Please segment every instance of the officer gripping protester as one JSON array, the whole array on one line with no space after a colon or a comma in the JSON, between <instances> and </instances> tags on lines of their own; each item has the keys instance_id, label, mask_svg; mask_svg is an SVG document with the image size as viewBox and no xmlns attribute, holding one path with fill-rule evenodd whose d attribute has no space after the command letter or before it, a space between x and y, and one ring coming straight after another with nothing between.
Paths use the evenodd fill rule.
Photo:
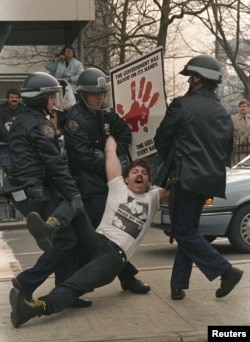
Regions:
<instances>
[{"instance_id":1,"label":"officer gripping protester","mask_svg":"<svg viewBox=\"0 0 250 342\"><path fill-rule=\"evenodd\" d=\"M32 224L28 225L40 248L45 251L38 260L35 266L24 271L12 280L14 287L18 288L26 299L30 300L34 291L47 279L50 274L55 273L55 284L58 285L74 272L75 266L75 256L74 251L77 240L76 233L69 221L84 210L79 192L65 162L61 156L54 126L45 116L51 115L57 99L60 99L61 87L54 77L46 73L36 72L27 77L21 89L21 97L26 107L23 112L19 114L11 127L9 148L13 169L7 176L1 189L1 195L10 198L18 210L26 217L31 212L37 212L45 221L54 215L58 220L47 225L47 231L41 231L37 233ZM77 300L75 306L89 306L88 302ZM62 224L65 228L58 230ZM54 236L53 241L49 239Z\"/></svg>"}]
</instances>

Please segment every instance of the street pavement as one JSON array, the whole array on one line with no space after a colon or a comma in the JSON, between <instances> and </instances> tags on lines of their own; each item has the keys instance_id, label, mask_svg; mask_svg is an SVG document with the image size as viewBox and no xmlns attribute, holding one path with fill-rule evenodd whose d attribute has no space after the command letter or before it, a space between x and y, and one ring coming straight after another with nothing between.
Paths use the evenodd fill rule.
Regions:
<instances>
[{"instance_id":1,"label":"street pavement","mask_svg":"<svg viewBox=\"0 0 250 342\"><path fill-rule=\"evenodd\" d=\"M194 265L191 280L190 289L186 291L186 297L180 301L174 301L170 299L169 281L171 274L171 266L163 267L148 267L140 268L140 278L147 282L151 287L151 292L146 295L138 295L122 290L117 279L112 283L84 296L94 302L91 308L75 309L71 308L57 314L35 318L31 320L17 329L13 328L10 318L9 292L11 288L11 278L21 271L21 267L6 242L0 237L0 310L1 314L0 325L0 342L25 342L29 341L40 342L52 341L69 342L113 341L126 342L200 342L207 341L207 332L208 326L246 326L250 327L250 275L249 270L250 260L233 261L233 264L245 271L241 281L229 295L222 299L217 299L214 294L220 283L219 278L210 283ZM50 277L34 294L35 298L47 293L54 287L54 277Z\"/></svg>"}]
</instances>

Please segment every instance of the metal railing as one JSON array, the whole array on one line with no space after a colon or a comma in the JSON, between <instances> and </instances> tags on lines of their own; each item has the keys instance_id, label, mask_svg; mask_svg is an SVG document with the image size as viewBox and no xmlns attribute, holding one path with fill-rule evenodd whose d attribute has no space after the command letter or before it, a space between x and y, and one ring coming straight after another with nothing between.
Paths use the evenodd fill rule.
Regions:
<instances>
[{"instance_id":1,"label":"metal railing","mask_svg":"<svg viewBox=\"0 0 250 342\"><path fill-rule=\"evenodd\" d=\"M250 136L248 139L248 137L243 140L241 138L237 139L235 137L234 142L234 146L231 161L231 166L232 166L238 163L250 154Z\"/></svg>"}]
</instances>

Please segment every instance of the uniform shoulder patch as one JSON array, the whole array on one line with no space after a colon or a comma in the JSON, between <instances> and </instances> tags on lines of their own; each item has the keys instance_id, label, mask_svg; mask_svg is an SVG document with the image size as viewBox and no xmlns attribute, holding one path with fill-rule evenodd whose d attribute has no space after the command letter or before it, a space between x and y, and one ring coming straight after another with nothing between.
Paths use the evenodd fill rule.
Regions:
<instances>
[{"instance_id":1,"label":"uniform shoulder patch","mask_svg":"<svg viewBox=\"0 0 250 342\"><path fill-rule=\"evenodd\" d=\"M80 126L78 122L76 120L72 119L68 119L67 121L67 125L69 129L72 133L77 133L79 130Z\"/></svg>"},{"instance_id":2,"label":"uniform shoulder patch","mask_svg":"<svg viewBox=\"0 0 250 342\"><path fill-rule=\"evenodd\" d=\"M41 133L45 136L51 138L55 138L56 134L55 130L53 126L49 124L45 124L40 126Z\"/></svg>"}]
</instances>

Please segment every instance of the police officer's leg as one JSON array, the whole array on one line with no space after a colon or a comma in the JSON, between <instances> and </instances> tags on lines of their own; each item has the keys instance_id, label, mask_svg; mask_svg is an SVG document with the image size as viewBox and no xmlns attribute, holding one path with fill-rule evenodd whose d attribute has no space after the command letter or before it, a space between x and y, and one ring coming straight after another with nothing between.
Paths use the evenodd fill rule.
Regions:
<instances>
[{"instance_id":1,"label":"police officer's leg","mask_svg":"<svg viewBox=\"0 0 250 342\"><path fill-rule=\"evenodd\" d=\"M69 275L74 271L74 257L73 252L76 245L76 234L71 225L68 228L59 232L53 242L51 250L43 254L38 260L34 267L26 270L17 276L16 279L27 294L32 296L32 294L38 286L42 284L48 277L51 273L56 272L56 278L59 277L57 283L62 281ZM43 213L44 218L48 217L51 212L53 212L56 207L51 193L46 189L46 204ZM29 211L28 202L23 201L15 204L18 210L20 210L25 216ZM67 259L67 268L62 266Z\"/></svg>"},{"instance_id":2,"label":"police officer's leg","mask_svg":"<svg viewBox=\"0 0 250 342\"><path fill-rule=\"evenodd\" d=\"M38 212L32 212L28 214L27 219L27 226L29 231L35 239L38 245L42 250L46 251L51 250L52 242L59 229L66 229L70 225L73 218L74 214L72 207L69 201L63 200L56 208L52 213L50 213L48 218L48 212L45 215L44 211L41 213L43 217L47 218L45 220L40 216Z\"/></svg>"},{"instance_id":3,"label":"police officer's leg","mask_svg":"<svg viewBox=\"0 0 250 342\"><path fill-rule=\"evenodd\" d=\"M51 250L43 253L36 263L35 266L22 272L22 273L17 276L17 280L21 283L23 288L28 292L33 293L37 287L41 285L53 272L55 272L56 278L56 283L60 283L68 276L74 271L74 259L73 250L76 244L76 235L72 227L67 228L69 229L62 230L54 240L52 246Z\"/></svg>"},{"instance_id":4,"label":"police officer's leg","mask_svg":"<svg viewBox=\"0 0 250 342\"><path fill-rule=\"evenodd\" d=\"M204 196L191 192L180 190L178 197L178 203L176 213L176 217L175 238L178 244L178 250L176 256L176 261L174 264L171 280L171 285L179 289L184 288L188 288L189 283L189 279L191 272L192 262L194 262L210 281L230 270L231 266L229 262L222 257L207 241L200 233L198 229L199 225L199 220L203 205L205 200ZM170 195L170 207L172 204L172 195Z\"/></svg>"}]
</instances>

